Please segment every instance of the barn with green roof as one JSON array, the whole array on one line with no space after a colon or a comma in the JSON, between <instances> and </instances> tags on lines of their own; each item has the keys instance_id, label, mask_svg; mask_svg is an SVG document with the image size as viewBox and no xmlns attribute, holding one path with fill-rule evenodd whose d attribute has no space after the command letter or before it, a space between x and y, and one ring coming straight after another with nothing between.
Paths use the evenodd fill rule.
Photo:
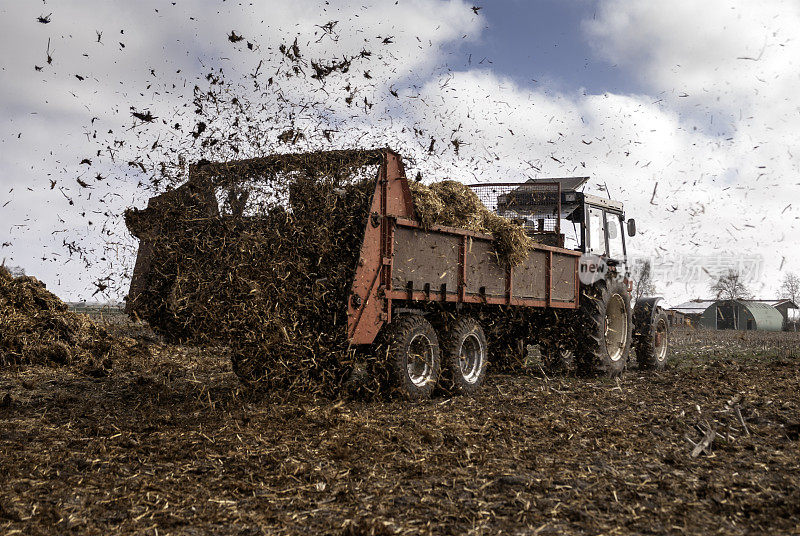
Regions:
<instances>
[{"instance_id":1,"label":"barn with green roof","mask_svg":"<svg viewBox=\"0 0 800 536\"><path fill-rule=\"evenodd\" d=\"M717 300L707 307L700 317L698 324L702 328L724 330L741 330L782 331L784 319L782 314L773 306L759 301L745 300Z\"/></svg>"}]
</instances>

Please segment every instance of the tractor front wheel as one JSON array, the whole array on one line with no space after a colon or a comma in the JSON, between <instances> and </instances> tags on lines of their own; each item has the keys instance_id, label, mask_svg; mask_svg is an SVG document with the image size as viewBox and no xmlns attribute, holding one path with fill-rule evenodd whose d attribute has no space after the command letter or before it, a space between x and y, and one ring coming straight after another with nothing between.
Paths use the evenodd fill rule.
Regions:
<instances>
[{"instance_id":1,"label":"tractor front wheel","mask_svg":"<svg viewBox=\"0 0 800 536\"><path fill-rule=\"evenodd\" d=\"M638 364L640 369L651 370L663 370L666 364L667 360L669 333L668 326L667 315L659 308L652 317L651 321L646 325L641 327L637 327L637 332L641 332L641 335L637 337L635 349Z\"/></svg>"},{"instance_id":2,"label":"tractor front wheel","mask_svg":"<svg viewBox=\"0 0 800 536\"><path fill-rule=\"evenodd\" d=\"M585 291L581 297L581 307L582 325L579 331L579 342L577 346L578 369L582 372L594 375L602 375L614 377L620 375L625 368L630 354L633 332L633 323L630 294L622 281L614 279L600 281Z\"/></svg>"}]
</instances>

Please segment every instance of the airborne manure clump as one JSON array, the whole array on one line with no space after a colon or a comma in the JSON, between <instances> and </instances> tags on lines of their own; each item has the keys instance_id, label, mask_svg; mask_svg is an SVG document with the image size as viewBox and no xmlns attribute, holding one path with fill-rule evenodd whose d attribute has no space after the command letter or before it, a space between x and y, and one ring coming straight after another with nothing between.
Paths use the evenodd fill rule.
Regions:
<instances>
[{"instance_id":1,"label":"airborne manure clump","mask_svg":"<svg viewBox=\"0 0 800 536\"><path fill-rule=\"evenodd\" d=\"M95 367L110 368L113 342L107 332L83 315L70 312L67 305L46 289L44 284L32 277L26 276L14 278L5 267L0 266L0 366L19 365L40 365L47 364L64 365L81 363Z\"/></svg>"},{"instance_id":2,"label":"airborne manure clump","mask_svg":"<svg viewBox=\"0 0 800 536\"><path fill-rule=\"evenodd\" d=\"M151 199L146 210L130 209L126 214L127 227L140 241L140 252L129 298L128 311L145 320L171 340L231 346L234 372L241 378L267 388L286 388L328 395L336 394L355 370L357 361L371 367L377 356L357 356L347 341L347 302L355 273L380 165L385 151L339 151L278 155L226 163L201 162L190 169L188 182L176 189ZM450 180L430 187L413 186L418 216L424 225L438 223L496 234L500 256L514 264L530 243L516 236L524 231L501 217L493 217L470 189ZM374 378L367 390L377 389L382 379Z\"/></svg>"},{"instance_id":3,"label":"airborne manure clump","mask_svg":"<svg viewBox=\"0 0 800 536\"><path fill-rule=\"evenodd\" d=\"M495 246L501 262L513 267L522 263L527 257L534 242L525 232L522 226L518 225L486 208L472 189L456 180L445 180L427 186L417 182L409 182L414 201L415 214L424 228L436 224L461 228L491 234L495 237Z\"/></svg>"}]
</instances>

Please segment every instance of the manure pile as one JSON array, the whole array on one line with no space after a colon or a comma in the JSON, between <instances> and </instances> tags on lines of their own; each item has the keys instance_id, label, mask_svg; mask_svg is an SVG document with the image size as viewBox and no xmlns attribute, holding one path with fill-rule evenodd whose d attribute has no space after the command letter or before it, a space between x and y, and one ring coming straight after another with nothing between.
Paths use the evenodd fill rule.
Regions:
<instances>
[{"instance_id":1,"label":"manure pile","mask_svg":"<svg viewBox=\"0 0 800 536\"><path fill-rule=\"evenodd\" d=\"M534 242L525 232L523 227L487 209L473 190L460 182L452 180L446 180L427 186L414 181L409 183L413 198L415 212L421 225L428 227L435 224L461 228L477 232L492 234L495 239L495 246L501 262L514 266L521 264L526 258Z\"/></svg>"},{"instance_id":2,"label":"manure pile","mask_svg":"<svg viewBox=\"0 0 800 536\"><path fill-rule=\"evenodd\" d=\"M30 276L14 278L5 267L0 266L0 366L15 365L38 365L49 364L62 365L83 363L91 366L110 367L113 347L113 341L106 331L84 316L70 312L67 305L56 296L45 289L45 284Z\"/></svg>"},{"instance_id":3,"label":"manure pile","mask_svg":"<svg viewBox=\"0 0 800 536\"><path fill-rule=\"evenodd\" d=\"M208 344L222 343L231 346L234 370L242 380L255 382L266 388L288 388L331 395L339 390L360 361L377 372L371 356L356 356L346 340L347 305L383 150L367 151L336 151L283 155L226 163L201 163L191 168L188 182L177 189L152 199L145 210L130 209L125 215L129 230L140 239L140 257L149 258L149 266L139 268L132 284L129 309L172 341ZM528 253L529 241L521 228L489 212L470 189L452 180L430 186L413 185L416 211L423 225L443 224L496 234L500 257L515 265ZM376 390L387 378L374 378L368 390Z\"/></svg>"}]
</instances>

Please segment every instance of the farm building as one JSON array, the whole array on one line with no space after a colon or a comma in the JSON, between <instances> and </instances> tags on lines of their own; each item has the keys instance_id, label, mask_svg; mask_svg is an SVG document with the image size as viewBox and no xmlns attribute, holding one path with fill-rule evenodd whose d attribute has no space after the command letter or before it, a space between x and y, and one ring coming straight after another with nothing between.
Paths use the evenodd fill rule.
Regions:
<instances>
[{"instance_id":1,"label":"farm building","mask_svg":"<svg viewBox=\"0 0 800 536\"><path fill-rule=\"evenodd\" d=\"M783 321L784 329L787 329L790 323L790 319L789 310L797 310L799 306L791 300L787 299L782 299L778 300L765 300L761 302L770 305L778 310L783 317Z\"/></svg>"},{"instance_id":2,"label":"farm building","mask_svg":"<svg viewBox=\"0 0 800 536\"><path fill-rule=\"evenodd\" d=\"M670 326L686 326L691 325L689 318L684 314L680 312L673 309L669 309L665 311L667 316L668 322Z\"/></svg>"},{"instance_id":3,"label":"farm building","mask_svg":"<svg viewBox=\"0 0 800 536\"><path fill-rule=\"evenodd\" d=\"M723 330L743 330L780 331L784 328L784 315L768 301L750 300L694 300L673 308L674 311L681 313L692 319L692 324L699 328Z\"/></svg>"},{"instance_id":4,"label":"farm building","mask_svg":"<svg viewBox=\"0 0 800 536\"><path fill-rule=\"evenodd\" d=\"M696 300L689 301L674 307L669 310L674 315L681 315L689 325L697 327L701 317L708 307L715 303L713 300L706 300L694 299Z\"/></svg>"}]
</instances>

